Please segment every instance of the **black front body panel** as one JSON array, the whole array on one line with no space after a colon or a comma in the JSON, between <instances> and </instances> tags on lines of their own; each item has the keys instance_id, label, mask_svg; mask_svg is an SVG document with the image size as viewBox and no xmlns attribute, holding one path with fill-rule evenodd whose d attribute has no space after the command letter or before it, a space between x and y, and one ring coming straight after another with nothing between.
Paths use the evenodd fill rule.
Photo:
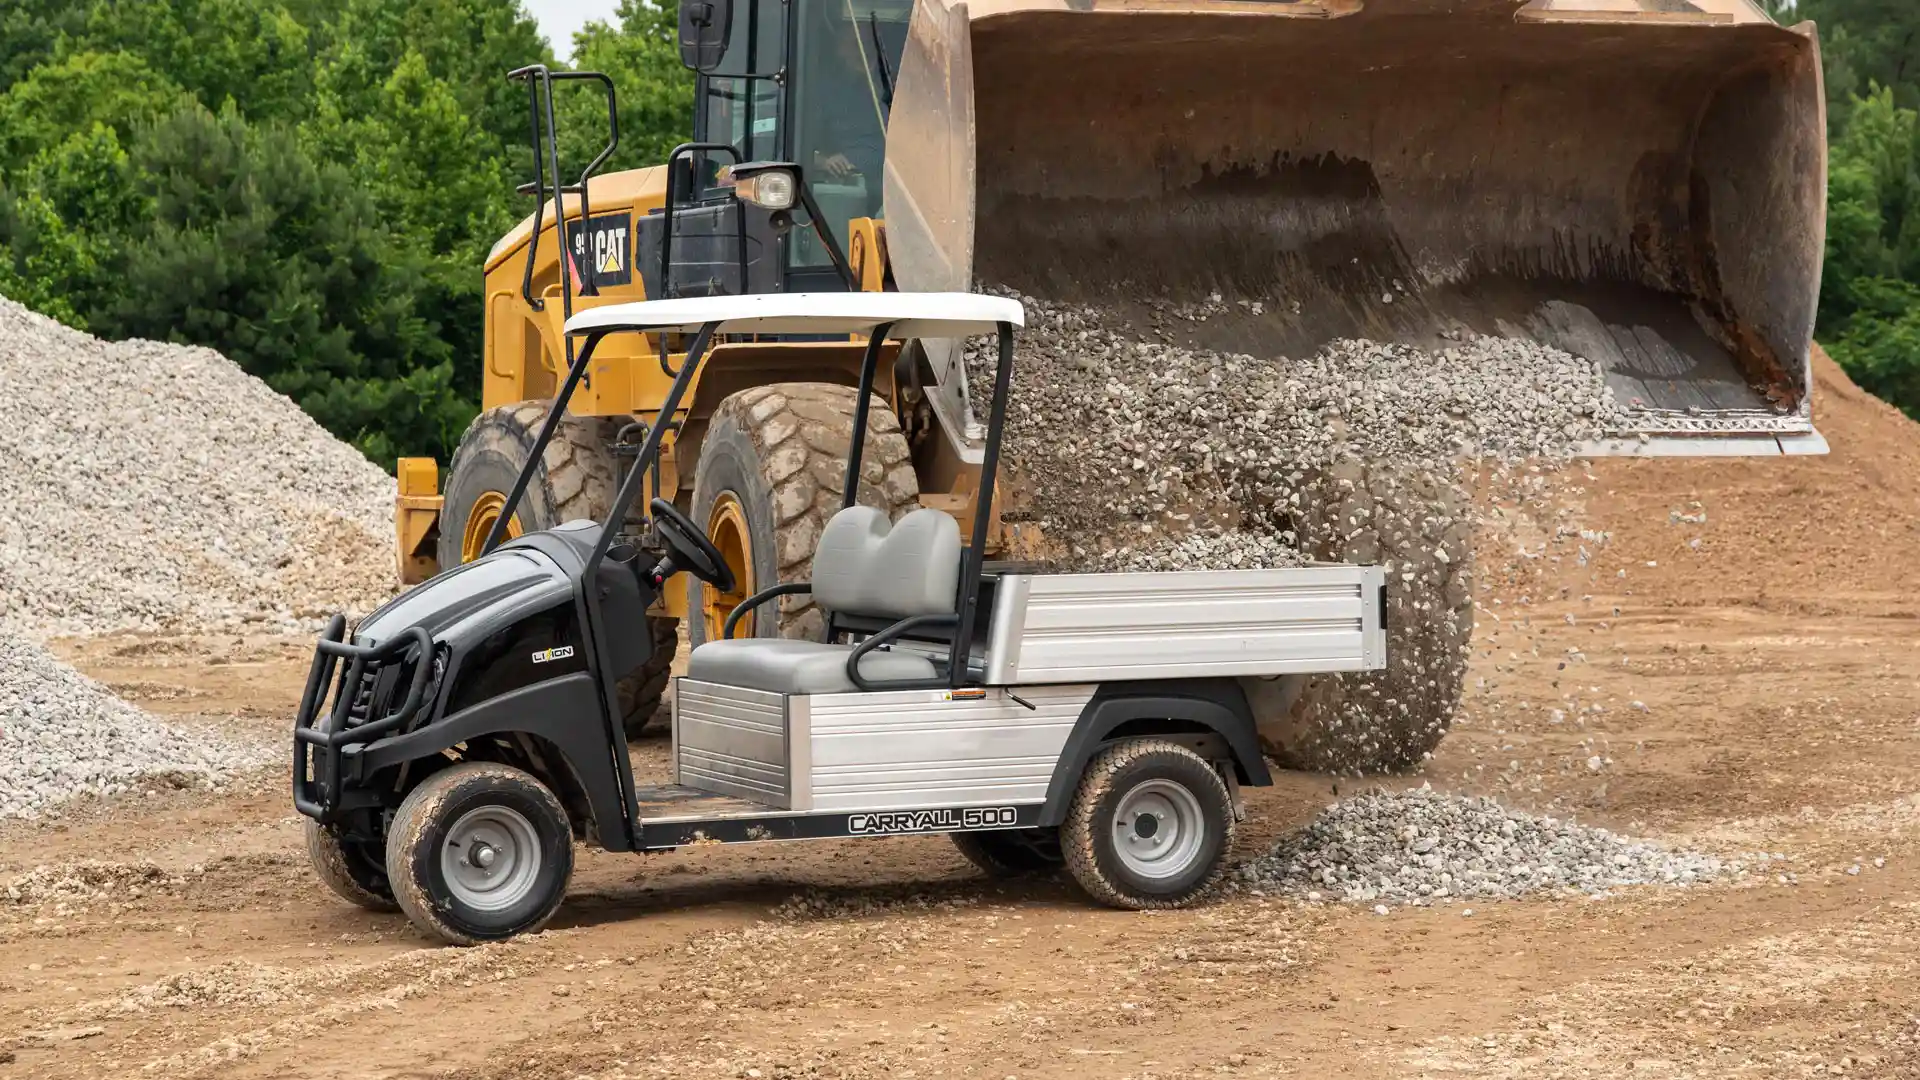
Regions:
<instances>
[{"instance_id":1,"label":"black front body panel","mask_svg":"<svg viewBox=\"0 0 1920 1080\"><path fill-rule=\"evenodd\" d=\"M458 674L445 697L442 712L449 715L533 683L588 670L586 646L579 630L578 612L570 597L551 608L528 615L487 635L473 644L459 660Z\"/></svg>"},{"instance_id":2,"label":"black front body panel","mask_svg":"<svg viewBox=\"0 0 1920 1080\"><path fill-rule=\"evenodd\" d=\"M600 842L618 850L629 846L627 780L614 765L625 756L621 725L611 722L598 687L617 681L650 659L652 646L646 612L657 593L646 573L655 557L620 545L600 563L588 596L581 577L599 535L598 526L582 521L521 537L478 559L418 585L363 620L350 642L323 643L316 656L314 676L332 684L304 699L296 723L294 778L296 805L303 813L327 821L396 802L400 794L388 773L407 762L440 757L441 751L488 734L520 732L559 749L565 760L558 763L593 812ZM432 646L432 679L420 707L398 724L358 735L353 719L390 716L407 694L424 640ZM585 631L589 601L597 608L598 640ZM339 713L348 721L333 731L320 722ZM351 653L372 658L341 666L336 658ZM344 693L352 703L343 713L335 704Z\"/></svg>"}]
</instances>

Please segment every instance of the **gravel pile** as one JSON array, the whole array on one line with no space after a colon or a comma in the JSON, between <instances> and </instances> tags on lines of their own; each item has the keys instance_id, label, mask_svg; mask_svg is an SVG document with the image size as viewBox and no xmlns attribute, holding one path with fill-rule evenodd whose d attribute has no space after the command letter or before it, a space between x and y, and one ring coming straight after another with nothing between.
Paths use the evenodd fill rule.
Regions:
<instances>
[{"instance_id":1,"label":"gravel pile","mask_svg":"<svg viewBox=\"0 0 1920 1080\"><path fill-rule=\"evenodd\" d=\"M1424 905L1451 899L1509 899L1542 892L1571 891L1592 895L1617 887L1653 884L1690 885L1713 879L1732 869L1711 856L1675 851L1599 829L1513 811L1488 798L1448 796L1426 789L1369 794L1336 802L1305 828L1281 841L1269 854L1240 867L1237 878L1245 885L1318 899Z\"/></svg>"},{"instance_id":2,"label":"gravel pile","mask_svg":"<svg viewBox=\"0 0 1920 1080\"><path fill-rule=\"evenodd\" d=\"M304 632L340 608L365 612L393 592L392 479L351 447L333 438L287 399L211 350L141 341L105 343L0 298L0 505L0 628L33 638L68 633L215 627Z\"/></svg>"},{"instance_id":3,"label":"gravel pile","mask_svg":"<svg viewBox=\"0 0 1920 1080\"><path fill-rule=\"evenodd\" d=\"M71 911L107 904L126 904L149 896L178 894L187 882L182 875L170 872L150 863L130 864L91 861L79 863L37 866L13 879L0 889L0 895L8 904L27 907L52 906Z\"/></svg>"},{"instance_id":4,"label":"gravel pile","mask_svg":"<svg viewBox=\"0 0 1920 1080\"><path fill-rule=\"evenodd\" d=\"M0 818L37 816L60 801L85 793L108 795L121 793L137 782L162 775L210 785L230 771L275 760L282 751L235 745L209 734L190 734L170 727L126 702L33 644L0 636Z\"/></svg>"}]
</instances>

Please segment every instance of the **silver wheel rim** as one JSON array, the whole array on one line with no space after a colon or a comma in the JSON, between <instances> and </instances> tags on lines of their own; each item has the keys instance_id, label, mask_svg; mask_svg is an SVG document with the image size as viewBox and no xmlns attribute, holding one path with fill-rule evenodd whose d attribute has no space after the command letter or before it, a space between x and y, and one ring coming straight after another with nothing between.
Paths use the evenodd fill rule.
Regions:
<instances>
[{"instance_id":1,"label":"silver wheel rim","mask_svg":"<svg viewBox=\"0 0 1920 1080\"><path fill-rule=\"evenodd\" d=\"M515 810L502 806L485 806L467 812L454 823L441 850L441 869L449 891L461 904L481 912L499 912L519 903L534 890L542 869L542 855L538 835L530 820Z\"/></svg>"},{"instance_id":2,"label":"silver wheel rim","mask_svg":"<svg viewBox=\"0 0 1920 1080\"><path fill-rule=\"evenodd\" d=\"M1206 838L1207 827L1197 797L1183 785L1162 778L1140 782L1119 799L1113 820L1114 851L1129 872L1143 878L1155 880L1174 878L1190 870L1199 858Z\"/></svg>"}]
</instances>

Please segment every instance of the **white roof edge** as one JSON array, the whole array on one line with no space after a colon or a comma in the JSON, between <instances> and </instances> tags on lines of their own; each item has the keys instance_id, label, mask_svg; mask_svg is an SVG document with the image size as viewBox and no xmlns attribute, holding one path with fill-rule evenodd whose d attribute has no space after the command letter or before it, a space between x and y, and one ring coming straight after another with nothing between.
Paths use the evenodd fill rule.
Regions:
<instances>
[{"instance_id":1,"label":"white roof edge","mask_svg":"<svg viewBox=\"0 0 1920 1080\"><path fill-rule=\"evenodd\" d=\"M891 337L957 337L993 332L1000 323L1024 326L1024 310L1019 302L1008 298L964 292L840 292L701 297L630 302L600 306L576 313L566 324L567 334L618 331L692 332L709 323L718 323L720 333L863 333L885 323L895 323Z\"/></svg>"}]
</instances>

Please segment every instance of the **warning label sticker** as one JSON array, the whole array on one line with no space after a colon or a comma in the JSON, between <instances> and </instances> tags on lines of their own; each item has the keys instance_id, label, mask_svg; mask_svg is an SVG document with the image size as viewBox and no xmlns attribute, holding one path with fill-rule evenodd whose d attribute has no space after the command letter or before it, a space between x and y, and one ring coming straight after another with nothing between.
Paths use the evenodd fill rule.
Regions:
<instances>
[{"instance_id":1,"label":"warning label sticker","mask_svg":"<svg viewBox=\"0 0 1920 1080\"><path fill-rule=\"evenodd\" d=\"M569 223L570 246L573 257L573 269L581 282L591 281L596 288L631 284L632 233L630 213L619 212L589 217L583 230L577 221Z\"/></svg>"}]
</instances>

